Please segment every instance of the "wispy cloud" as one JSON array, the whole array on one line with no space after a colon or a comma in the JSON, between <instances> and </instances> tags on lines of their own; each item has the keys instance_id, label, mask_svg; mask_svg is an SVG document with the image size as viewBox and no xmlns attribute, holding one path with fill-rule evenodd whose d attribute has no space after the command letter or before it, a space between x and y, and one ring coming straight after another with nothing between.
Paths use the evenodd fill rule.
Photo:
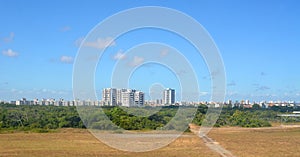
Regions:
<instances>
[{"instance_id":1,"label":"wispy cloud","mask_svg":"<svg viewBox=\"0 0 300 157\"><path fill-rule=\"evenodd\" d=\"M61 56L60 61L63 63L72 64L73 62L73 57L69 56Z\"/></svg>"},{"instance_id":2,"label":"wispy cloud","mask_svg":"<svg viewBox=\"0 0 300 157\"><path fill-rule=\"evenodd\" d=\"M8 37L6 37L2 40L7 43L9 42L12 42L13 41L15 36L14 32L11 32Z\"/></svg>"},{"instance_id":3,"label":"wispy cloud","mask_svg":"<svg viewBox=\"0 0 300 157\"><path fill-rule=\"evenodd\" d=\"M126 58L126 57L125 53L121 50L119 50L113 57L114 60L121 60Z\"/></svg>"},{"instance_id":4,"label":"wispy cloud","mask_svg":"<svg viewBox=\"0 0 300 157\"><path fill-rule=\"evenodd\" d=\"M257 91L263 91L271 89L270 88L270 87L262 85L263 86L258 86L256 90Z\"/></svg>"},{"instance_id":5,"label":"wispy cloud","mask_svg":"<svg viewBox=\"0 0 300 157\"><path fill-rule=\"evenodd\" d=\"M115 46L116 44L114 40L112 39L114 38L108 37L106 38L99 38L95 41L87 41L83 43L83 46L86 47L90 47L98 49L103 49L111 46Z\"/></svg>"},{"instance_id":6,"label":"wispy cloud","mask_svg":"<svg viewBox=\"0 0 300 157\"><path fill-rule=\"evenodd\" d=\"M65 26L61 28L60 31L65 32L72 30L71 29L71 27L69 26Z\"/></svg>"},{"instance_id":7,"label":"wispy cloud","mask_svg":"<svg viewBox=\"0 0 300 157\"><path fill-rule=\"evenodd\" d=\"M218 76L220 75L220 73L219 69L214 69L216 70L212 70L208 78L213 79Z\"/></svg>"},{"instance_id":8,"label":"wispy cloud","mask_svg":"<svg viewBox=\"0 0 300 157\"><path fill-rule=\"evenodd\" d=\"M47 88L39 89L35 89L37 88L31 89L25 89L27 90L21 89L17 89L14 88L10 89L0 89L0 93L3 93L8 95L8 97L12 97L11 100L16 100L17 97L22 98L22 97L29 98L39 98L37 99L44 98L57 98L55 99L63 98L67 100L72 100L72 91L70 90L51 89L45 89Z\"/></svg>"},{"instance_id":9,"label":"wispy cloud","mask_svg":"<svg viewBox=\"0 0 300 157\"><path fill-rule=\"evenodd\" d=\"M19 54L11 49L6 50L2 51L2 54L5 56L10 57L14 58L12 57L17 57Z\"/></svg>"},{"instance_id":10,"label":"wispy cloud","mask_svg":"<svg viewBox=\"0 0 300 157\"><path fill-rule=\"evenodd\" d=\"M231 81L231 82L226 85L228 86L236 86L236 85L235 81Z\"/></svg>"},{"instance_id":11,"label":"wispy cloud","mask_svg":"<svg viewBox=\"0 0 300 157\"><path fill-rule=\"evenodd\" d=\"M205 80L210 79L214 79L218 74L219 76L219 70L215 70L210 73L204 76L202 76L202 79Z\"/></svg>"},{"instance_id":12,"label":"wispy cloud","mask_svg":"<svg viewBox=\"0 0 300 157\"><path fill-rule=\"evenodd\" d=\"M226 94L226 96L230 96L229 97L233 96L237 96L239 92L235 91L227 91Z\"/></svg>"},{"instance_id":13,"label":"wispy cloud","mask_svg":"<svg viewBox=\"0 0 300 157\"><path fill-rule=\"evenodd\" d=\"M161 57L166 57L164 56L168 55L169 51L168 49L163 49L162 51L161 49L160 56Z\"/></svg>"},{"instance_id":14,"label":"wispy cloud","mask_svg":"<svg viewBox=\"0 0 300 157\"><path fill-rule=\"evenodd\" d=\"M136 56L135 55L133 59L130 63L130 66L137 66L143 62L144 60L144 58Z\"/></svg>"},{"instance_id":15,"label":"wispy cloud","mask_svg":"<svg viewBox=\"0 0 300 157\"><path fill-rule=\"evenodd\" d=\"M74 43L76 47L79 47L83 41L84 39L84 37L79 37L81 38L76 39Z\"/></svg>"},{"instance_id":16,"label":"wispy cloud","mask_svg":"<svg viewBox=\"0 0 300 157\"><path fill-rule=\"evenodd\" d=\"M182 69L177 72L175 73L180 76L188 73L187 72L187 71L183 69Z\"/></svg>"},{"instance_id":17,"label":"wispy cloud","mask_svg":"<svg viewBox=\"0 0 300 157\"><path fill-rule=\"evenodd\" d=\"M255 91L263 91L271 89L271 88L265 85L262 85L258 83L253 83L252 85L256 88Z\"/></svg>"},{"instance_id":18,"label":"wispy cloud","mask_svg":"<svg viewBox=\"0 0 300 157\"><path fill-rule=\"evenodd\" d=\"M203 91L199 93L201 97L202 96L209 95L209 92L203 92Z\"/></svg>"}]
</instances>

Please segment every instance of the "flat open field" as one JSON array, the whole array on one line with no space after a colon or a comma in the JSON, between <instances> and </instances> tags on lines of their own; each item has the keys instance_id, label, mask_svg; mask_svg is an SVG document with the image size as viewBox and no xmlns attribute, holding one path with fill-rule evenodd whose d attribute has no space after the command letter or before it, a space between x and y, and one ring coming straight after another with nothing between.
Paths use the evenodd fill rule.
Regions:
<instances>
[{"instance_id":1,"label":"flat open field","mask_svg":"<svg viewBox=\"0 0 300 157\"><path fill-rule=\"evenodd\" d=\"M297 156L298 157L300 156L300 127L287 127L283 128L279 127L261 128L238 128L230 127L228 128L217 128L211 131L208 136L220 143L222 146L236 156L241 156L254 157L258 156L269 157Z\"/></svg>"},{"instance_id":2,"label":"flat open field","mask_svg":"<svg viewBox=\"0 0 300 157\"><path fill-rule=\"evenodd\" d=\"M141 156L150 157L159 156L163 157L167 156L174 157L182 157L187 156L191 157L208 156L221 156L211 150L210 150L200 138L191 133L186 133L185 136L178 139L166 147L153 151L141 153L124 152L111 148L100 142L90 134L87 130L77 129L63 129L53 133L14 133L0 134L0 156L101 156L112 157ZM230 128L216 128L211 131L208 136L215 140L223 147L231 152L235 156L283 156L300 156L300 128L278 128L280 127L269 128L249 129L229 127Z\"/></svg>"}]
</instances>

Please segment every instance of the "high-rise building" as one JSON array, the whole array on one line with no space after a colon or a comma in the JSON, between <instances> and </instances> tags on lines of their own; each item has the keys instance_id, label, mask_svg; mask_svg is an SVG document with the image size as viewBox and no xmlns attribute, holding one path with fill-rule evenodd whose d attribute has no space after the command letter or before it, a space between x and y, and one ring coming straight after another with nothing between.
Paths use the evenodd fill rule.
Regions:
<instances>
[{"instance_id":1,"label":"high-rise building","mask_svg":"<svg viewBox=\"0 0 300 157\"><path fill-rule=\"evenodd\" d=\"M120 106L121 104L121 89L117 89L117 106Z\"/></svg>"},{"instance_id":2,"label":"high-rise building","mask_svg":"<svg viewBox=\"0 0 300 157\"><path fill-rule=\"evenodd\" d=\"M134 94L134 98L135 106L143 106L144 104L144 93L140 91L135 91Z\"/></svg>"},{"instance_id":3,"label":"high-rise building","mask_svg":"<svg viewBox=\"0 0 300 157\"><path fill-rule=\"evenodd\" d=\"M163 104L168 105L176 104L175 103L175 90L170 88L168 88L164 90L163 93Z\"/></svg>"},{"instance_id":4,"label":"high-rise building","mask_svg":"<svg viewBox=\"0 0 300 157\"><path fill-rule=\"evenodd\" d=\"M104 90L103 88L102 95L102 100L104 103L104 105L111 106L116 106L117 104L117 90L114 88L105 88Z\"/></svg>"},{"instance_id":5,"label":"high-rise building","mask_svg":"<svg viewBox=\"0 0 300 157\"><path fill-rule=\"evenodd\" d=\"M121 106L125 106L127 107L134 106L134 92L131 91L133 90L127 89L125 91L124 89L121 93Z\"/></svg>"},{"instance_id":6,"label":"high-rise building","mask_svg":"<svg viewBox=\"0 0 300 157\"><path fill-rule=\"evenodd\" d=\"M143 92L130 89L122 89L108 88L104 88L102 92L102 101L104 105L114 106L118 105L119 106L124 106L128 107L135 106L143 106L144 104L144 94Z\"/></svg>"}]
</instances>

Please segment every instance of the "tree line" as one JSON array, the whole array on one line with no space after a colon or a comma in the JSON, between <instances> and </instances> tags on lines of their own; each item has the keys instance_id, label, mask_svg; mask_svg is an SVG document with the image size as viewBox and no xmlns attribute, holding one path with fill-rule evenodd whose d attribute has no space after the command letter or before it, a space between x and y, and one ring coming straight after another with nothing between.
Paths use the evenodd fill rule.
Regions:
<instances>
[{"instance_id":1,"label":"tree line","mask_svg":"<svg viewBox=\"0 0 300 157\"><path fill-rule=\"evenodd\" d=\"M127 130L147 130L168 129L183 130L187 128L190 122L200 125L202 124L208 109L206 105L199 105L195 112L191 112L186 115L182 114L178 114L179 107L173 106L158 108L147 107L141 108L104 107L91 107L80 112L80 117L77 111L81 109L74 107L52 106L19 106L1 103L0 106L0 130L26 130L42 132L46 132L50 130L54 130L60 128L86 128L86 126L91 129L110 130L124 129ZM271 126L271 122L278 122L281 120L276 114L290 112L294 110L293 108L285 107L272 107L267 109L257 108L253 109L235 108L224 108L221 113L215 125L216 127L227 126L254 127L264 127Z\"/></svg>"}]
</instances>

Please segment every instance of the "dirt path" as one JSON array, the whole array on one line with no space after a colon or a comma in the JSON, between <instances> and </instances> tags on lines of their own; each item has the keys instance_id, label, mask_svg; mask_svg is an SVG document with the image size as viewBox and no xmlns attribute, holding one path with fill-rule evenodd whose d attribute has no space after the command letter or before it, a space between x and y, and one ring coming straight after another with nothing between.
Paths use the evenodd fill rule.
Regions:
<instances>
[{"instance_id":1,"label":"dirt path","mask_svg":"<svg viewBox=\"0 0 300 157\"><path fill-rule=\"evenodd\" d=\"M206 135L202 136L199 136L204 142L206 146L223 157L235 157L232 153L224 148L217 142L212 139ZM190 130L197 135L199 134L200 126L195 125L191 124L190 125Z\"/></svg>"}]
</instances>

